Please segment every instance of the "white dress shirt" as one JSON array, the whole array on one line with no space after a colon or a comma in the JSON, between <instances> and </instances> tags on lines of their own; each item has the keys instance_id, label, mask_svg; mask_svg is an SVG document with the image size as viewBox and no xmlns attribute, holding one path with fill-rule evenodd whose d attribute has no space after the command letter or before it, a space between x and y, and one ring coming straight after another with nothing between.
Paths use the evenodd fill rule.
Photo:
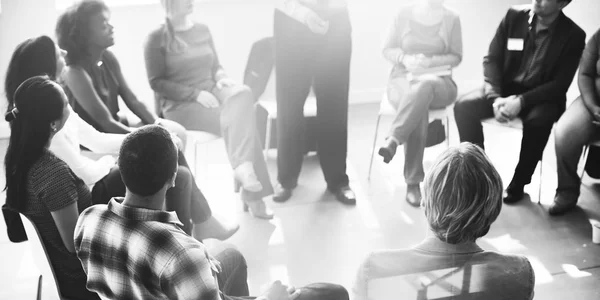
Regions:
<instances>
[{"instance_id":1,"label":"white dress shirt","mask_svg":"<svg viewBox=\"0 0 600 300\"><path fill-rule=\"evenodd\" d=\"M69 105L70 115L63 127L53 138L49 149L69 166L77 176L83 180L88 186L92 186L108 174L115 165L115 157L112 155L117 155L126 134L110 134L100 132L80 118ZM113 154L101 157L99 160L94 160L83 155L79 146L83 146L95 153L106 154Z\"/></svg>"}]
</instances>

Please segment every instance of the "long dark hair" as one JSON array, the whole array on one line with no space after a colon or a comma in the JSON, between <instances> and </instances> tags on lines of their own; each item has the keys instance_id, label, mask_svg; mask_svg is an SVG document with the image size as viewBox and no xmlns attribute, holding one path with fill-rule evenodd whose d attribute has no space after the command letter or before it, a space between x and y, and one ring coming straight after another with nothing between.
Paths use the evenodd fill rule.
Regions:
<instances>
[{"instance_id":1,"label":"long dark hair","mask_svg":"<svg viewBox=\"0 0 600 300\"><path fill-rule=\"evenodd\" d=\"M86 0L75 3L59 16L55 31L60 48L67 51L66 60L67 65L73 65L82 63L89 55L88 51L90 26L89 21L91 17L101 12L109 10L108 6L102 1L98 0Z\"/></svg>"},{"instance_id":2,"label":"long dark hair","mask_svg":"<svg viewBox=\"0 0 600 300\"><path fill-rule=\"evenodd\" d=\"M5 84L4 88L8 102L8 111L11 111L14 105L14 94L20 84L30 77L41 75L47 75L51 80L56 80L57 67L56 54L56 47L52 39L47 36L42 36L35 38L31 38L19 44L14 51L8 67L5 79Z\"/></svg>"},{"instance_id":3,"label":"long dark hair","mask_svg":"<svg viewBox=\"0 0 600 300\"><path fill-rule=\"evenodd\" d=\"M62 118L65 103L64 96L60 86L47 76L36 76L25 80L16 90L14 94L14 109L5 115L5 119L11 123L11 133L5 159L6 183L6 204L11 207L20 210L24 207L24 200L27 196L26 191L27 174L34 163L40 158L50 139L51 134L50 123Z\"/></svg>"}]
</instances>

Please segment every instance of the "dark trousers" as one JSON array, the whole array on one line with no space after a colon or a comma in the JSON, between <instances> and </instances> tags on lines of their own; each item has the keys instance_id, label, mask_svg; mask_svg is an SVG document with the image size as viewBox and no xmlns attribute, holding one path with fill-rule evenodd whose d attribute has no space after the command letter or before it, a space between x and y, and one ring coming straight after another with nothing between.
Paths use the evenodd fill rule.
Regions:
<instances>
[{"instance_id":1,"label":"dark trousers","mask_svg":"<svg viewBox=\"0 0 600 300\"><path fill-rule=\"evenodd\" d=\"M518 116L523 121L523 129L519 161L516 167L513 178L508 188L521 188L525 185L530 183L532 174L535 170L537 163L542 157L543 151L549 138L553 124L559 118L563 111L560 104L556 102L549 102L522 109ZM495 99L490 99L484 94L483 89L478 89L464 95L459 98L454 107L455 118L458 129L461 142L470 142L484 148L484 138L481 120L494 117L493 108L492 106ZM524 88L516 86L505 89L507 94L502 96L520 94L526 91Z\"/></svg>"},{"instance_id":2,"label":"dark trousers","mask_svg":"<svg viewBox=\"0 0 600 300\"><path fill-rule=\"evenodd\" d=\"M349 183L346 173L348 101L351 51L351 27L347 10L329 16L329 32L323 36L313 33L304 25L276 9L274 18L276 87L277 108L278 112L277 123L278 153L277 162L279 183L285 188L295 188L300 173L305 147L305 123L303 108L312 86L317 100L317 149L322 170L329 189L336 189Z\"/></svg>"},{"instance_id":3,"label":"dark trousers","mask_svg":"<svg viewBox=\"0 0 600 300\"><path fill-rule=\"evenodd\" d=\"M556 191L560 201L571 202L576 202L579 196L581 180L577 171L577 166L582 153L583 147L589 142L600 139L600 127L593 124L593 117L586 107L581 98L577 98L569 107L557 123L555 131L555 147L557 159L558 186Z\"/></svg>"},{"instance_id":4,"label":"dark trousers","mask_svg":"<svg viewBox=\"0 0 600 300\"><path fill-rule=\"evenodd\" d=\"M166 197L166 207L167 211L175 211L179 219L184 225L183 230L190 235L193 227L193 223L201 223L207 220L212 214L211 210L205 197L198 187L190 171L189 166L181 150L179 153L179 166L174 188L168 189ZM92 190L92 204L106 204L114 197L124 197L126 189L117 166L111 168L111 172L95 184Z\"/></svg>"}]
</instances>

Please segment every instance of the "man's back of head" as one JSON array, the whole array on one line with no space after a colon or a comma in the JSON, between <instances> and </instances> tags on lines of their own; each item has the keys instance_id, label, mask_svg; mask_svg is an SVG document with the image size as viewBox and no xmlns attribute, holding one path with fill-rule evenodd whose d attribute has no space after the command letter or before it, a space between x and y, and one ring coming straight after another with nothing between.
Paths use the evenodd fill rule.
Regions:
<instances>
[{"instance_id":1,"label":"man's back of head","mask_svg":"<svg viewBox=\"0 0 600 300\"><path fill-rule=\"evenodd\" d=\"M128 192L141 197L149 197L158 193L166 185L173 186L177 167L178 153L177 148L169 132L162 127L155 125L149 125L141 128L128 135L123 142L119 153L118 164L123 181L127 188Z\"/></svg>"}]
</instances>

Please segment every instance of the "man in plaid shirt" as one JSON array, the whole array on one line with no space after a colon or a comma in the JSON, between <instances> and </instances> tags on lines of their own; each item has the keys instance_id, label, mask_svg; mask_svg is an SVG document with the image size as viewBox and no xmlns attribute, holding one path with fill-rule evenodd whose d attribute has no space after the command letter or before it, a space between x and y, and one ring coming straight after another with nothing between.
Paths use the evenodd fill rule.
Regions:
<instances>
[{"instance_id":1,"label":"man in plaid shirt","mask_svg":"<svg viewBox=\"0 0 600 300\"><path fill-rule=\"evenodd\" d=\"M121 146L118 163L122 177L127 189L125 197L112 199L108 205L98 205L88 208L80 215L75 230L75 246L78 257L87 275L87 288L105 299L241 299L224 295L219 289L219 279L223 279L225 288L232 281L228 278L218 278L220 273L227 273L218 261L209 255L205 246L184 232L175 212L163 211L166 191L174 186L177 169L177 149L168 131L157 125L148 125L128 135ZM302 289L302 299L348 299L348 294L343 287L327 284L315 284ZM275 300L292 300L300 296L301 289L289 288L276 280L265 294L256 299ZM248 296L245 269L241 277L234 280L244 286L237 296ZM231 265L229 261L222 261L224 266Z\"/></svg>"}]
</instances>

